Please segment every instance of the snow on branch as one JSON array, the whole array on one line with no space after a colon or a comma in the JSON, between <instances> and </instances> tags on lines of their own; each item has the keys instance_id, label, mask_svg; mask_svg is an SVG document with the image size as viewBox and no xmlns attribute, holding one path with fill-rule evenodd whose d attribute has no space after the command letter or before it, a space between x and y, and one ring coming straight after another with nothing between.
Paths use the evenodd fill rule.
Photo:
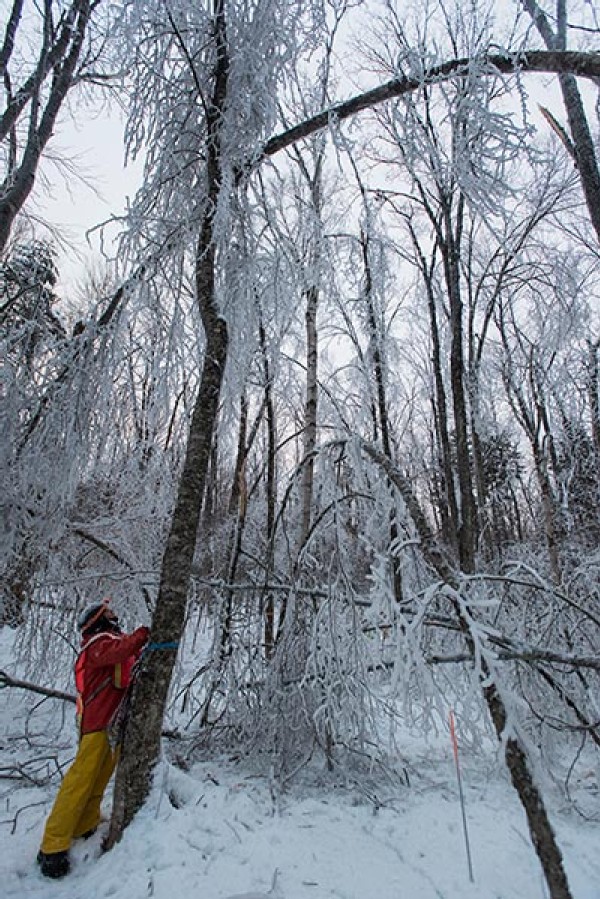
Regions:
<instances>
[{"instance_id":1,"label":"snow on branch","mask_svg":"<svg viewBox=\"0 0 600 899\"><path fill-rule=\"evenodd\" d=\"M45 687L12 677L6 672L0 669L0 688L7 687L22 689L48 697L60 699L67 702L76 703L76 697L72 694L66 692Z\"/></svg>"},{"instance_id":2,"label":"snow on branch","mask_svg":"<svg viewBox=\"0 0 600 899\"><path fill-rule=\"evenodd\" d=\"M494 656L496 661L521 661L530 663L537 662L543 662L553 664L565 665L575 669L580 668L589 668L600 672L600 658L596 656L574 656L567 654L545 650L534 647L523 647L521 650L497 650ZM443 655L428 655L425 660L429 664L444 664L468 662L474 658L471 652L458 653Z\"/></svg>"},{"instance_id":3,"label":"snow on branch","mask_svg":"<svg viewBox=\"0 0 600 899\"><path fill-rule=\"evenodd\" d=\"M417 76L403 76L392 79L374 88L328 108L268 140L256 162L274 155L280 151L330 125L344 120L360 112L392 99L400 97L428 84L433 84L472 72L474 59L466 57L447 61L424 71ZM512 74L519 72L568 73L587 78L596 78L600 76L600 54L576 51L546 51L534 50L515 53L485 54L480 59L481 75Z\"/></svg>"}]
</instances>

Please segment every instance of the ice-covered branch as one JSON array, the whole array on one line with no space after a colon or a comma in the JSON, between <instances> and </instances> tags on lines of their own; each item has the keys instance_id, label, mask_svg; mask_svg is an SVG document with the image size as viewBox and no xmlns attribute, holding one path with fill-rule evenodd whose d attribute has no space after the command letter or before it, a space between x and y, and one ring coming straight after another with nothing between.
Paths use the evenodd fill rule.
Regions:
<instances>
[{"instance_id":1,"label":"ice-covered branch","mask_svg":"<svg viewBox=\"0 0 600 899\"><path fill-rule=\"evenodd\" d=\"M495 654L495 658L500 661L546 662L552 664L566 665L572 668L588 668L600 671L600 658L596 656L576 656L544 650L533 647L524 647L519 650L498 650ZM442 655L431 655L426 657L427 664L445 664L466 662L472 660L473 656L467 652Z\"/></svg>"},{"instance_id":2,"label":"ice-covered branch","mask_svg":"<svg viewBox=\"0 0 600 899\"><path fill-rule=\"evenodd\" d=\"M76 697L72 694L62 691L37 685L28 681L21 680L10 676L7 672L0 670L0 688L7 687L22 689L48 697L60 699L67 702L75 703Z\"/></svg>"},{"instance_id":3,"label":"ice-covered branch","mask_svg":"<svg viewBox=\"0 0 600 899\"><path fill-rule=\"evenodd\" d=\"M392 99L400 97L428 84L433 84L466 74L472 70L475 60L468 58L460 58L447 61L424 71L417 76L401 76L342 102L334 105L277 135L267 141L257 161L274 155L280 151L332 124L343 120ZM568 73L582 77L595 78L600 76L600 54L575 51L546 51L536 50L513 53L487 54L478 61L482 75L488 75L536 72L552 74Z\"/></svg>"}]
</instances>

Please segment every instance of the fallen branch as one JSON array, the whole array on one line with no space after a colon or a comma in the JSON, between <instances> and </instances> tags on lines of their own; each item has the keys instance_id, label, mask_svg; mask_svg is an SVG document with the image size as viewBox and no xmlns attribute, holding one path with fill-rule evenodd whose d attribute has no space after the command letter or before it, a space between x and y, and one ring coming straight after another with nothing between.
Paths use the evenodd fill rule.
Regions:
<instances>
[{"instance_id":1,"label":"fallen branch","mask_svg":"<svg viewBox=\"0 0 600 899\"><path fill-rule=\"evenodd\" d=\"M48 697L60 699L75 704L76 700L75 695L62 691L37 685L30 682L14 678L4 671L0 670L0 688L5 687L10 687L22 689Z\"/></svg>"},{"instance_id":2,"label":"fallen branch","mask_svg":"<svg viewBox=\"0 0 600 899\"><path fill-rule=\"evenodd\" d=\"M554 664L564 665L574 668L589 668L600 671L600 657L588 656L583 657L553 652L532 647L524 647L523 649L507 650L499 650L495 652L495 656L498 661L544 662ZM424 658L428 664L438 664L457 663L473 661L473 654L469 652L464 652L446 655L431 655Z\"/></svg>"},{"instance_id":3,"label":"fallen branch","mask_svg":"<svg viewBox=\"0 0 600 899\"><path fill-rule=\"evenodd\" d=\"M23 780L35 786L41 787L49 783L54 775L50 771L49 761L53 761L55 765L56 771L60 772L61 770L56 754L27 760L22 764L17 764L0 767L0 780ZM26 770L28 766L33 766L35 765L39 766L37 770L31 773ZM46 774L42 775L38 772L45 767Z\"/></svg>"}]
</instances>

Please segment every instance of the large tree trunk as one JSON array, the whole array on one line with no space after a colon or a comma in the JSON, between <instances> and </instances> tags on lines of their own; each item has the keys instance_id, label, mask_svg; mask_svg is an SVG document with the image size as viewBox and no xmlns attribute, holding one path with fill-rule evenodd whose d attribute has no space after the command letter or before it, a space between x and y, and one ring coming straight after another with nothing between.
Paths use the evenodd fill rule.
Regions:
<instances>
[{"instance_id":1,"label":"large tree trunk","mask_svg":"<svg viewBox=\"0 0 600 899\"><path fill-rule=\"evenodd\" d=\"M318 341L317 318L319 291L317 286L313 285L306 292L306 310L305 317L307 346L306 385L303 449L303 464L300 488L301 500L301 519L299 543L299 549L302 549L310 531L314 480L314 456L317 438L318 382Z\"/></svg>"},{"instance_id":2,"label":"large tree trunk","mask_svg":"<svg viewBox=\"0 0 600 899\"><path fill-rule=\"evenodd\" d=\"M322 247L322 172L324 156L324 144L316 152L314 172L310 172L307 164L301 152L295 147L295 157L310 192L310 213L313 219L313 229L308 250L308 263L305 276L308 283L303 296L306 303L305 319L306 339L306 389L303 428L303 463L300 487L300 532L298 542L298 553L301 553L310 532L311 523L314 486L315 451L317 443L318 394L318 331L317 322L320 288L319 282Z\"/></svg>"},{"instance_id":3,"label":"large tree trunk","mask_svg":"<svg viewBox=\"0 0 600 899\"><path fill-rule=\"evenodd\" d=\"M302 140L330 126L332 121L340 122L392 99L407 95L421 88L426 84L438 84L469 73L474 61L467 57L453 59L434 66L415 76L399 76L342 102L328 106L322 111L274 136L264 146L261 154L254 161L257 166L263 158L272 156ZM495 77L498 73L511 75L516 72L569 73L579 77L600 78L600 54L596 52L551 50L524 50L520 53L492 53L480 58L479 63L489 65L487 73Z\"/></svg>"},{"instance_id":4,"label":"large tree trunk","mask_svg":"<svg viewBox=\"0 0 600 899\"><path fill-rule=\"evenodd\" d=\"M517 792L524 808L532 841L542 867L551 899L573 899L564 869L562 854L556 840L555 834L547 814L543 798L532 776L525 748L517 738L510 737L506 740L505 758L513 786ZM506 726L506 709L493 681L483 687L484 694L497 735L501 740Z\"/></svg>"},{"instance_id":5,"label":"large tree trunk","mask_svg":"<svg viewBox=\"0 0 600 899\"><path fill-rule=\"evenodd\" d=\"M121 761L117 772L113 812L108 845L117 841L148 795L156 762L159 756L162 724L176 653L176 646L182 634L199 520L228 349L228 333L226 324L219 314L215 292L215 217L222 180L220 138L226 101L229 64L228 58L224 0L215 0L214 35L216 54L213 95L207 111L206 165L207 171L207 194L196 252L196 294L206 336L206 346L200 385L193 412L184 465L180 480L177 499L163 560L158 596L151 629L151 644L156 650L145 653L132 696L131 707L123 742Z\"/></svg>"},{"instance_id":6,"label":"large tree trunk","mask_svg":"<svg viewBox=\"0 0 600 899\"><path fill-rule=\"evenodd\" d=\"M596 233L598 243L600 243L600 175L592 137L586 116L584 107L575 76L568 74L559 75L559 80L567 113L575 153L575 157L585 199L592 224Z\"/></svg>"},{"instance_id":7,"label":"large tree trunk","mask_svg":"<svg viewBox=\"0 0 600 899\"><path fill-rule=\"evenodd\" d=\"M587 370L587 390L590 410L591 428L598 482L600 483L600 367L598 357L600 349L600 340L592 343L590 341Z\"/></svg>"},{"instance_id":8,"label":"large tree trunk","mask_svg":"<svg viewBox=\"0 0 600 899\"><path fill-rule=\"evenodd\" d=\"M265 569L265 582L268 582L274 561L274 544L276 513L276 444L277 438L275 406L273 396L273 387L269 361L266 334L261 312L259 308L259 337L263 368L264 382L264 396L266 411L267 437L267 464L266 503L267 509L266 532L267 555ZM264 647L265 657L268 661L273 657L276 639L275 628L275 606L273 594L269 591L264 598Z\"/></svg>"},{"instance_id":9,"label":"large tree trunk","mask_svg":"<svg viewBox=\"0 0 600 899\"><path fill-rule=\"evenodd\" d=\"M552 578L553 582L557 585L561 584L562 578L558 538L556 525L557 509L557 503L548 471L548 462L543 449L540 445L536 435L530 435L530 440L536 475L540 490L543 518L544 530Z\"/></svg>"},{"instance_id":10,"label":"large tree trunk","mask_svg":"<svg viewBox=\"0 0 600 899\"><path fill-rule=\"evenodd\" d=\"M175 509L162 565L159 593L152 624L151 639L153 644L171 644L171 648L146 653L133 691L131 707L122 748L122 758L117 772L114 803L109 839L110 846L118 839L144 801L150 789L154 767L159 755L163 717L176 654L176 646L183 631L189 584L202 498L219 404L220 391L227 355L227 329L224 321L218 320L207 344L201 382L193 413L184 465Z\"/></svg>"}]
</instances>

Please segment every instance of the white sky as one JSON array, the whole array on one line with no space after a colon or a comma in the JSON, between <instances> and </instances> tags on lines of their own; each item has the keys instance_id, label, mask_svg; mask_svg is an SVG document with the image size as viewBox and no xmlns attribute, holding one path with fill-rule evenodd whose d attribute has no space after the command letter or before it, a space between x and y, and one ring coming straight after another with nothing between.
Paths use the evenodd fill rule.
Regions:
<instances>
[{"instance_id":1,"label":"white sky","mask_svg":"<svg viewBox=\"0 0 600 899\"><path fill-rule=\"evenodd\" d=\"M50 145L50 151L68 162L75 170L69 174L61 163L45 162L32 204L36 214L54 228L68 245L59 247L60 291L69 293L84 275L88 264L102 259L100 232L87 233L100 223L123 213L128 197L133 199L140 177L141 161L124 168L123 128L118 111L103 108L96 116L90 109L82 109L79 121L65 115L57 130L57 135ZM114 226L107 229L106 250L111 251L110 235L115 231Z\"/></svg>"}]
</instances>

